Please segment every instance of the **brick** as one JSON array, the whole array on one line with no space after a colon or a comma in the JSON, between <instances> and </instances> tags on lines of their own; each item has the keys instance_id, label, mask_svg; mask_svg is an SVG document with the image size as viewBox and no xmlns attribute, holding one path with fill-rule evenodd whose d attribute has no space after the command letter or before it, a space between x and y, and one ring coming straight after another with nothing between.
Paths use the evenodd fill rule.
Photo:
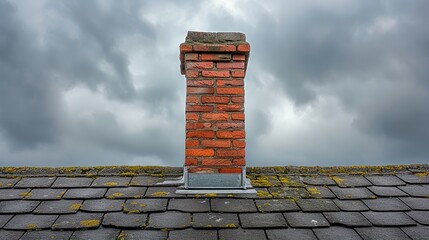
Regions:
<instances>
[{"instance_id":1,"label":"brick","mask_svg":"<svg viewBox=\"0 0 429 240\"><path fill-rule=\"evenodd\" d=\"M245 77L245 71L241 70L232 70L231 73L232 77Z\"/></svg>"},{"instance_id":2,"label":"brick","mask_svg":"<svg viewBox=\"0 0 429 240\"><path fill-rule=\"evenodd\" d=\"M244 103L244 97L232 97L231 100L233 103Z\"/></svg>"},{"instance_id":3,"label":"brick","mask_svg":"<svg viewBox=\"0 0 429 240\"><path fill-rule=\"evenodd\" d=\"M244 69L245 65L244 62L218 62L216 65L217 68L220 69Z\"/></svg>"},{"instance_id":4,"label":"brick","mask_svg":"<svg viewBox=\"0 0 429 240\"><path fill-rule=\"evenodd\" d=\"M237 130L238 131L218 131L216 132L216 136L219 138L231 138L235 139L240 138L245 138L245 131L241 131Z\"/></svg>"},{"instance_id":5,"label":"brick","mask_svg":"<svg viewBox=\"0 0 429 240\"><path fill-rule=\"evenodd\" d=\"M243 158L239 158L241 159L234 159L233 161L233 165L236 166L245 166L245 159Z\"/></svg>"},{"instance_id":6,"label":"brick","mask_svg":"<svg viewBox=\"0 0 429 240\"><path fill-rule=\"evenodd\" d=\"M226 95L244 95L244 88L217 88L217 94Z\"/></svg>"},{"instance_id":7,"label":"brick","mask_svg":"<svg viewBox=\"0 0 429 240\"><path fill-rule=\"evenodd\" d=\"M199 103L199 98L196 96L187 96L186 98L186 102L187 104L192 103Z\"/></svg>"},{"instance_id":8,"label":"brick","mask_svg":"<svg viewBox=\"0 0 429 240\"><path fill-rule=\"evenodd\" d=\"M213 62L186 62L186 68L189 69L210 69L214 67L214 66Z\"/></svg>"},{"instance_id":9,"label":"brick","mask_svg":"<svg viewBox=\"0 0 429 240\"><path fill-rule=\"evenodd\" d=\"M232 165L232 161L228 159L203 159L202 161L202 165L205 166L228 166Z\"/></svg>"},{"instance_id":10,"label":"brick","mask_svg":"<svg viewBox=\"0 0 429 240\"><path fill-rule=\"evenodd\" d=\"M210 130L197 130L195 131L187 131L186 136L188 138L214 138L214 131Z\"/></svg>"},{"instance_id":11,"label":"brick","mask_svg":"<svg viewBox=\"0 0 429 240\"><path fill-rule=\"evenodd\" d=\"M233 140L233 146L239 148L245 148L246 144L244 140Z\"/></svg>"},{"instance_id":12,"label":"brick","mask_svg":"<svg viewBox=\"0 0 429 240\"><path fill-rule=\"evenodd\" d=\"M200 56L196 53L188 53L186 54L185 55L185 60L192 60L196 61L198 60L198 56Z\"/></svg>"},{"instance_id":13,"label":"brick","mask_svg":"<svg viewBox=\"0 0 429 240\"><path fill-rule=\"evenodd\" d=\"M242 79L238 79L236 80L217 80L217 86L243 86L244 84L244 80Z\"/></svg>"},{"instance_id":14,"label":"brick","mask_svg":"<svg viewBox=\"0 0 429 240\"><path fill-rule=\"evenodd\" d=\"M214 150L212 149L186 149L186 156L204 157L207 157L214 156Z\"/></svg>"},{"instance_id":15,"label":"brick","mask_svg":"<svg viewBox=\"0 0 429 240\"><path fill-rule=\"evenodd\" d=\"M186 77L189 78L195 78L199 76L199 71L191 70L187 70L186 73Z\"/></svg>"},{"instance_id":16,"label":"brick","mask_svg":"<svg viewBox=\"0 0 429 240\"><path fill-rule=\"evenodd\" d=\"M187 166L194 165L198 165L198 160L195 158L186 158L185 161L185 165Z\"/></svg>"},{"instance_id":17,"label":"brick","mask_svg":"<svg viewBox=\"0 0 429 240\"><path fill-rule=\"evenodd\" d=\"M205 147L221 147L219 148L231 147L231 141L229 140L202 140L201 145Z\"/></svg>"},{"instance_id":18,"label":"brick","mask_svg":"<svg viewBox=\"0 0 429 240\"><path fill-rule=\"evenodd\" d=\"M237 47L237 51L244 52L249 52L250 50L250 45L247 43L243 43L245 44L239 44Z\"/></svg>"},{"instance_id":19,"label":"brick","mask_svg":"<svg viewBox=\"0 0 429 240\"><path fill-rule=\"evenodd\" d=\"M203 103L229 103L230 99L229 97L225 97L211 96L202 96L201 101Z\"/></svg>"},{"instance_id":20,"label":"brick","mask_svg":"<svg viewBox=\"0 0 429 240\"><path fill-rule=\"evenodd\" d=\"M241 173L242 171L242 169L240 168L220 168L218 169L219 173Z\"/></svg>"},{"instance_id":21,"label":"brick","mask_svg":"<svg viewBox=\"0 0 429 240\"><path fill-rule=\"evenodd\" d=\"M191 52L193 50L192 45L184 43L180 44L180 51L183 52Z\"/></svg>"},{"instance_id":22,"label":"brick","mask_svg":"<svg viewBox=\"0 0 429 240\"><path fill-rule=\"evenodd\" d=\"M186 113L186 120L193 120L197 121L199 119L199 115L195 113Z\"/></svg>"},{"instance_id":23,"label":"brick","mask_svg":"<svg viewBox=\"0 0 429 240\"><path fill-rule=\"evenodd\" d=\"M214 88L208 87L207 88L201 87L188 87L187 90L187 94L213 94L214 92Z\"/></svg>"},{"instance_id":24,"label":"brick","mask_svg":"<svg viewBox=\"0 0 429 240\"><path fill-rule=\"evenodd\" d=\"M229 114L225 113L203 113L202 116L202 120L209 121L224 121L228 120L229 116Z\"/></svg>"},{"instance_id":25,"label":"brick","mask_svg":"<svg viewBox=\"0 0 429 240\"><path fill-rule=\"evenodd\" d=\"M202 72L202 76L205 77L230 77L230 72L229 70L215 71L203 70Z\"/></svg>"},{"instance_id":26,"label":"brick","mask_svg":"<svg viewBox=\"0 0 429 240\"><path fill-rule=\"evenodd\" d=\"M210 44L197 44L193 46L194 51L199 51L216 52L232 52L236 51L236 46L232 45L211 44Z\"/></svg>"},{"instance_id":27,"label":"brick","mask_svg":"<svg viewBox=\"0 0 429 240\"><path fill-rule=\"evenodd\" d=\"M234 120L245 120L245 114L243 113L232 113L231 115L231 119Z\"/></svg>"},{"instance_id":28,"label":"brick","mask_svg":"<svg viewBox=\"0 0 429 240\"><path fill-rule=\"evenodd\" d=\"M243 111L244 109L244 108L243 104L221 104L216 106L216 110L219 112L224 111Z\"/></svg>"},{"instance_id":29,"label":"brick","mask_svg":"<svg viewBox=\"0 0 429 240\"><path fill-rule=\"evenodd\" d=\"M187 122L186 124L186 128L187 130L192 129L210 129L212 125L211 123L207 123L193 122Z\"/></svg>"},{"instance_id":30,"label":"brick","mask_svg":"<svg viewBox=\"0 0 429 240\"><path fill-rule=\"evenodd\" d=\"M216 123L216 127L219 129L244 129L245 125L244 126L244 122L228 122L224 123Z\"/></svg>"},{"instance_id":31,"label":"brick","mask_svg":"<svg viewBox=\"0 0 429 240\"><path fill-rule=\"evenodd\" d=\"M214 106L206 105L186 105L186 111L189 112L213 112Z\"/></svg>"},{"instance_id":32,"label":"brick","mask_svg":"<svg viewBox=\"0 0 429 240\"><path fill-rule=\"evenodd\" d=\"M195 147L199 146L199 140L186 140L186 144L185 142L187 148L190 147Z\"/></svg>"},{"instance_id":33,"label":"brick","mask_svg":"<svg viewBox=\"0 0 429 240\"><path fill-rule=\"evenodd\" d=\"M216 155L219 157L244 157L245 155L245 150L243 149L237 150L221 149L217 149L216 151Z\"/></svg>"},{"instance_id":34,"label":"brick","mask_svg":"<svg viewBox=\"0 0 429 240\"><path fill-rule=\"evenodd\" d=\"M204 87L204 86L206 87L210 87L214 85L214 80L188 80L187 83L188 88L189 86Z\"/></svg>"},{"instance_id":35,"label":"brick","mask_svg":"<svg viewBox=\"0 0 429 240\"><path fill-rule=\"evenodd\" d=\"M246 60L246 56L243 54L234 54L232 57L233 60L238 61L244 61Z\"/></svg>"},{"instance_id":36,"label":"brick","mask_svg":"<svg viewBox=\"0 0 429 240\"><path fill-rule=\"evenodd\" d=\"M231 54L218 54L208 53L204 53L202 54L201 55L201 60L205 61L209 60L218 61L230 61L231 59Z\"/></svg>"}]
</instances>

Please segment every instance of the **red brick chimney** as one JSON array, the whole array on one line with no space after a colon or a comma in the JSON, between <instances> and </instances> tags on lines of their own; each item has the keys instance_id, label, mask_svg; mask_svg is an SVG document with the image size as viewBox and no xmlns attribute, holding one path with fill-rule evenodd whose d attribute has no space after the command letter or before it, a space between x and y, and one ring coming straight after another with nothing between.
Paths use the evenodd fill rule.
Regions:
<instances>
[{"instance_id":1,"label":"red brick chimney","mask_svg":"<svg viewBox=\"0 0 429 240\"><path fill-rule=\"evenodd\" d=\"M185 187L194 188L202 188L209 187L224 188L245 187L245 145L244 80L250 49L250 45L246 42L245 35L241 33L223 32L218 33L204 32L188 32L185 42L180 45L181 73L185 75L187 87L186 94L186 145L185 168Z\"/></svg>"}]
</instances>

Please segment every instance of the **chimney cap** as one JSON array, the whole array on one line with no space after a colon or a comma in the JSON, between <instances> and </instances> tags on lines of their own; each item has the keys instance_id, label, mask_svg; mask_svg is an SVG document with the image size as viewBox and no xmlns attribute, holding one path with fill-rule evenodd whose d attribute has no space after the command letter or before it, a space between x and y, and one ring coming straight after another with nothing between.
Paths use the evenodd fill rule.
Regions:
<instances>
[{"instance_id":1,"label":"chimney cap","mask_svg":"<svg viewBox=\"0 0 429 240\"><path fill-rule=\"evenodd\" d=\"M246 37L245 34L238 32L206 32L188 31L188 33L185 42L188 43L211 43L216 44L220 43L225 44L232 44L246 41Z\"/></svg>"}]
</instances>

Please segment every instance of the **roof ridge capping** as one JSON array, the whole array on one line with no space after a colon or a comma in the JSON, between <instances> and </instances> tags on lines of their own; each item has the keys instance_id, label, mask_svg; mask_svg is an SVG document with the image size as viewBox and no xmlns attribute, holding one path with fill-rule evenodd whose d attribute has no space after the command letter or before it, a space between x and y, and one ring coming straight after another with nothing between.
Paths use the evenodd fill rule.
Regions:
<instances>
[{"instance_id":1,"label":"roof ridge capping","mask_svg":"<svg viewBox=\"0 0 429 240\"><path fill-rule=\"evenodd\" d=\"M246 38L245 34L238 32L206 32L188 31L188 33L185 40L186 43L209 43L216 44L220 43L225 44L233 44L237 43L246 42Z\"/></svg>"}]
</instances>

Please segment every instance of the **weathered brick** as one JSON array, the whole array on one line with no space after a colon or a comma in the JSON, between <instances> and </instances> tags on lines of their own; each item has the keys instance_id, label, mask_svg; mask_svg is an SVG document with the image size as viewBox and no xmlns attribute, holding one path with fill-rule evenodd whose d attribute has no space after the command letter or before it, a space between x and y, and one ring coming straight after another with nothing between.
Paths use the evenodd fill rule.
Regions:
<instances>
[{"instance_id":1,"label":"weathered brick","mask_svg":"<svg viewBox=\"0 0 429 240\"><path fill-rule=\"evenodd\" d=\"M244 83L243 79L235 79L233 80L217 80L217 86L243 86L244 84Z\"/></svg>"},{"instance_id":2,"label":"weathered brick","mask_svg":"<svg viewBox=\"0 0 429 240\"><path fill-rule=\"evenodd\" d=\"M191 52L193 49L191 44L183 43L181 44L180 45L180 51L183 52Z\"/></svg>"},{"instance_id":3,"label":"weathered brick","mask_svg":"<svg viewBox=\"0 0 429 240\"><path fill-rule=\"evenodd\" d=\"M202 96L201 101L203 103L228 103L230 101L230 97L226 97L210 96Z\"/></svg>"},{"instance_id":4,"label":"weathered brick","mask_svg":"<svg viewBox=\"0 0 429 240\"><path fill-rule=\"evenodd\" d=\"M202 140L201 145L205 147L216 147L220 148L231 147L231 141L229 140Z\"/></svg>"},{"instance_id":5,"label":"weathered brick","mask_svg":"<svg viewBox=\"0 0 429 240\"><path fill-rule=\"evenodd\" d=\"M232 70L231 73L232 77L245 77L245 71L241 70Z\"/></svg>"},{"instance_id":6,"label":"weathered brick","mask_svg":"<svg viewBox=\"0 0 429 240\"><path fill-rule=\"evenodd\" d=\"M220 173L241 173L242 171L242 169L240 168L219 168L218 171Z\"/></svg>"},{"instance_id":7,"label":"weathered brick","mask_svg":"<svg viewBox=\"0 0 429 240\"><path fill-rule=\"evenodd\" d=\"M245 125L244 126L244 122L227 122L223 123L216 123L216 127L219 129L244 129Z\"/></svg>"},{"instance_id":8,"label":"weathered brick","mask_svg":"<svg viewBox=\"0 0 429 240\"><path fill-rule=\"evenodd\" d=\"M197 44L193 46L194 51L198 51L213 52L232 52L236 51L236 46L232 45L214 44Z\"/></svg>"},{"instance_id":9,"label":"weathered brick","mask_svg":"<svg viewBox=\"0 0 429 240\"><path fill-rule=\"evenodd\" d=\"M246 60L246 56L243 54L234 54L232 57L233 60L238 61L244 61Z\"/></svg>"},{"instance_id":10,"label":"weathered brick","mask_svg":"<svg viewBox=\"0 0 429 240\"><path fill-rule=\"evenodd\" d=\"M186 62L186 68L189 69L210 69L214 67L214 63L212 62L207 61L203 62Z\"/></svg>"},{"instance_id":11,"label":"weathered brick","mask_svg":"<svg viewBox=\"0 0 429 240\"><path fill-rule=\"evenodd\" d=\"M233 140L233 146L239 148L244 148L246 145L245 141L243 140Z\"/></svg>"},{"instance_id":12,"label":"weathered brick","mask_svg":"<svg viewBox=\"0 0 429 240\"><path fill-rule=\"evenodd\" d=\"M218 62L216 65L218 69L244 69L245 65L244 62Z\"/></svg>"},{"instance_id":13,"label":"weathered brick","mask_svg":"<svg viewBox=\"0 0 429 240\"><path fill-rule=\"evenodd\" d=\"M239 44L237 47L237 51L244 52L249 52L250 50L250 45L247 43L242 43L244 44Z\"/></svg>"},{"instance_id":14,"label":"weathered brick","mask_svg":"<svg viewBox=\"0 0 429 240\"><path fill-rule=\"evenodd\" d=\"M245 150L243 149L236 150L224 149L216 149L216 156L221 157L244 157L245 155Z\"/></svg>"},{"instance_id":15,"label":"weathered brick","mask_svg":"<svg viewBox=\"0 0 429 240\"><path fill-rule=\"evenodd\" d=\"M211 88L207 87L208 88L202 87L187 87L187 94L213 94L214 92L214 88L210 87Z\"/></svg>"},{"instance_id":16,"label":"weathered brick","mask_svg":"<svg viewBox=\"0 0 429 240\"><path fill-rule=\"evenodd\" d=\"M202 165L205 166L228 166L232 165L232 161L229 159L218 159L215 158L211 159L203 159L202 161Z\"/></svg>"},{"instance_id":17,"label":"weathered brick","mask_svg":"<svg viewBox=\"0 0 429 240\"><path fill-rule=\"evenodd\" d=\"M244 108L243 104L219 104L216 106L216 110L219 112L224 111L243 111L244 109Z\"/></svg>"},{"instance_id":18,"label":"weathered brick","mask_svg":"<svg viewBox=\"0 0 429 240\"><path fill-rule=\"evenodd\" d=\"M186 128L187 130L198 129L209 129L213 126L212 125L211 123L193 122L187 122L186 124Z\"/></svg>"},{"instance_id":19,"label":"weathered brick","mask_svg":"<svg viewBox=\"0 0 429 240\"><path fill-rule=\"evenodd\" d=\"M187 148L188 147L195 147L199 146L199 140L186 140L185 144Z\"/></svg>"},{"instance_id":20,"label":"weathered brick","mask_svg":"<svg viewBox=\"0 0 429 240\"><path fill-rule=\"evenodd\" d=\"M221 87L217 88L216 92L218 93L216 94L225 95L244 95L244 88L219 88Z\"/></svg>"},{"instance_id":21,"label":"weathered brick","mask_svg":"<svg viewBox=\"0 0 429 240\"><path fill-rule=\"evenodd\" d=\"M244 158L240 158L238 159L234 159L233 161L233 165L236 166L245 166L245 160Z\"/></svg>"},{"instance_id":22,"label":"weathered brick","mask_svg":"<svg viewBox=\"0 0 429 240\"><path fill-rule=\"evenodd\" d=\"M195 158L185 158L185 165L187 166L194 165L198 165L198 160Z\"/></svg>"},{"instance_id":23,"label":"weathered brick","mask_svg":"<svg viewBox=\"0 0 429 240\"><path fill-rule=\"evenodd\" d=\"M243 113L232 113L231 115L231 119L234 120L245 120L245 114Z\"/></svg>"},{"instance_id":24,"label":"weathered brick","mask_svg":"<svg viewBox=\"0 0 429 240\"><path fill-rule=\"evenodd\" d=\"M231 54L220 54L208 53L204 53L202 54L201 55L201 60L205 61L209 60L218 61L230 61L231 59Z\"/></svg>"},{"instance_id":25,"label":"weathered brick","mask_svg":"<svg viewBox=\"0 0 429 240\"><path fill-rule=\"evenodd\" d=\"M202 76L205 77L216 77L225 78L230 77L230 72L229 70L213 71L207 70L203 70L202 72Z\"/></svg>"},{"instance_id":26,"label":"weathered brick","mask_svg":"<svg viewBox=\"0 0 429 240\"><path fill-rule=\"evenodd\" d=\"M187 131L186 136L188 138L214 138L214 131L210 130L196 130L194 131Z\"/></svg>"},{"instance_id":27,"label":"weathered brick","mask_svg":"<svg viewBox=\"0 0 429 240\"><path fill-rule=\"evenodd\" d=\"M189 112L212 112L214 110L214 106L206 105L186 105L186 111Z\"/></svg>"},{"instance_id":28,"label":"weathered brick","mask_svg":"<svg viewBox=\"0 0 429 240\"><path fill-rule=\"evenodd\" d=\"M186 149L186 156L195 157L209 157L214 156L214 149Z\"/></svg>"},{"instance_id":29,"label":"weathered brick","mask_svg":"<svg viewBox=\"0 0 429 240\"><path fill-rule=\"evenodd\" d=\"M245 138L245 131L243 130L238 130L236 131L218 131L216 132L216 136L219 138L229 138L234 139L241 138Z\"/></svg>"},{"instance_id":30,"label":"weathered brick","mask_svg":"<svg viewBox=\"0 0 429 240\"><path fill-rule=\"evenodd\" d=\"M199 76L199 71L191 70L187 70L186 73L186 77L189 78L195 78Z\"/></svg>"},{"instance_id":31,"label":"weathered brick","mask_svg":"<svg viewBox=\"0 0 429 240\"><path fill-rule=\"evenodd\" d=\"M227 113L203 113L202 116L202 120L207 121L225 121L229 119L229 114Z\"/></svg>"},{"instance_id":32,"label":"weathered brick","mask_svg":"<svg viewBox=\"0 0 429 240\"><path fill-rule=\"evenodd\" d=\"M231 100L233 103L244 103L244 97L232 97Z\"/></svg>"},{"instance_id":33,"label":"weathered brick","mask_svg":"<svg viewBox=\"0 0 429 240\"><path fill-rule=\"evenodd\" d=\"M188 80L187 82L187 86L190 87L190 86L201 87L210 87L214 85L214 80Z\"/></svg>"},{"instance_id":34,"label":"weathered brick","mask_svg":"<svg viewBox=\"0 0 429 240\"><path fill-rule=\"evenodd\" d=\"M196 53L188 53L186 54L185 55L185 60L197 61L198 59L198 54Z\"/></svg>"},{"instance_id":35,"label":"weathered brick","mask_svg":"<svg viewBox=\"0 0 429 240\"><path fill-rule=\"evenodd\" d=\"M199 97L197 96L187 96L186 99L186 103L199 103Z\"/></svg>"},{"instance_id":36,"label":"weathered brick","mask_svg":"<svg viewBox=\"0 0 429 240\"><path fill-rule=\"evenodd\" d=\"M199 115L195 113L186 113L186 120L191 120L198 121L199 117Z\"/></svg>"}]
</instances>

